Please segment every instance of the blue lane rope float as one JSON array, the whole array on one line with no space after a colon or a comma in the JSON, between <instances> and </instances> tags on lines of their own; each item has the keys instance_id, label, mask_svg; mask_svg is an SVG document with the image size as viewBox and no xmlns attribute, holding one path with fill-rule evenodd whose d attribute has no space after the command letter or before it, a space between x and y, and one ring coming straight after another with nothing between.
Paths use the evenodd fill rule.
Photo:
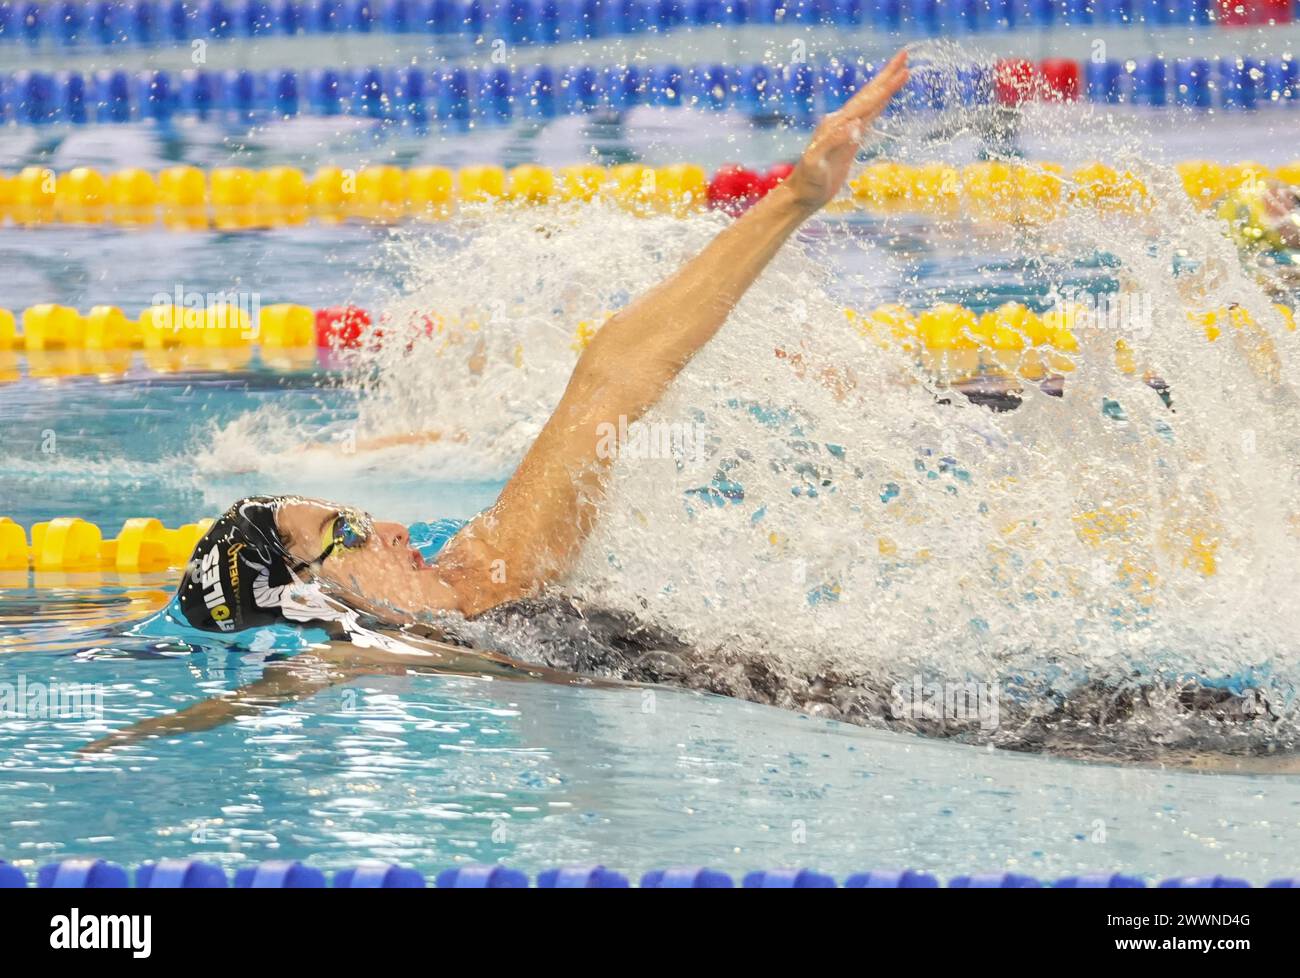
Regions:
<instances>
[{"instance_id":1,"label":"blue lane rope float","mask_svg":"<svg viewBox=\"0 0 1300 978\"><path fill-rule=\"evenodd\" d=\"M155 863L145 863L138 867L135 874L135 887L140 888L226 888L229 884L224 870L212 864L196 860L165 859Z\"/></svg>"},{"instance_id":2,"label":"blue lane rope float","mask_svg":"<svg viewBox=\"0 0 1300 978\"><path fill-rule=\"evenodd\" d=\"M1119 874L1089 874L1085 875L1065 877L1057 881L1056 886L1060 888L1143 888L1147 885L1141 878Z\"/></svg>"},{"instance_id":3,"label":"blue lane rope float","mask_svg":"<svg viewBox=\"0 0 1300 978\"><path fill-rule=\"evenodd\" d=\"M544 870L537 876L537 887L542 888L628 888L630 884L627 877L617 872L609 870L602 866L578 866Z\"/></svg>"},{"instance_id":4,"label":"blue lane rope float","mask_svg":"<svg viewBox=\"0 0 1300 978\"><path fill-rule=\"evenodd\" d=\"M836 882L831 876L808 869L782 869L776 870L757 871L746 874L742 884L743 888L836 888Z\"/></svg>"},{"instance_id":5,"label":"blue lane rope float","mask_svg":"<svg viewBox=\"0 0 1300 978\"><path fill-rule=\"evenodd\" d=\"M140 123L166 124L179 117L259 124L302 116L362 118L421 128L436 124L452 130L605 111L623 112L638 106L741 112L755 118L785 118L805 125L834 110L874 74L874 66L830 58L817 64L700 64L527 66L388 67L286 69L167 70L19 71L0 77L0 122L36 126ZM959 67L955 92L947 92L933 70L919 70L894 105L920 111L1033 99L1084 100L1097 104L1243 111L1300 105L1300 63L1290 54L1268 59L1246 57L1115 60L1079 63L1050 58L1038 65L1017 61ZM1022 64L1027 77L1016 86L1001 77ZM1066 85L1055 84L1063 64L1069 66Z\"/></svg>"},{"instance_id":6,"label":"blue lane rope float","mask_svg":"<svg viewBox=\"0 0 1300 978\"><path fill-rule=\"evenodd\" d=\"M740 110L752 116L783 116L806 121L837 108L874 73L874 66L829 62L820 65L702 64L526 66L508 68L498 65L431 69L421 66L250 70L103 70L84 75L80 72L18 71L0 78L0 123L41 126L152 122L161 125L180 117L258 124L302 116L367 118L420 127L436 123L451 129L524 120L544 120L599 111L623 112L641 105L668 108L692 107L710 111ZM971 66L960 96L963 105L986 104L993 98L989 67ZM924 73L905 99L929 105Z\"/></svg>"},{"instance_id":7,"label":"blue lane rope float","mask_svg":"<svg viewBox=\"0 0 1300 978\"><path fill-rule=\"evenodd\" d=\"M854 874L845 879L844 888L936 888L941 885L936 877L928 873L908 870L904 871L881 871Z\"/></svg>"},{"instance_id":8,"label":"blue lane rope float","mask_svg":"<svg viewBox=\"0 0 1300 978\"><path fill-rule=\"evenodd\" d=\"M324 888L326 884L325 874L318 869L306 865L298 861L277 860L260 863L256 866L237 870L234 882L235 888Z\"/></svg>"},{"instance_id":9,"label":"blue lane rope float","mask_svg":"<svg viewBox=\"0 0 1300 978\"><path fill-rule=\"evenodd\" d=\"M381 862L369 862L336 871L328 885L324 872L297 860L272 860L234 871L233 885L238 888L420 888L429 885L420 871ZM948 888L1146 888L1143 878L1119 873L1069 876L1046 882L1020 873L959 875L948 880ZM136 888L226 888L232 883L224 868L202 860L164 859L137 867L134 880ZM72 858L39 867L35 884L41 888L118 888L128 886L128 873L122 866L100 859ZM437 873L434 884L441 888L524 888L530 885L528 874L504 865L466 865ZM599 865L557 867L540 871L535 880L537 888L629 888L628 876ZM730 874L705 867L680 866L647 871L639 881L642 888L731 888L736 885ZM836 888L834 877L805 867L751 872L742 879L744 888ZM942 883L930 873L907 870L858 873L846 877L844 888L937 888ZM1218 876L1168 878L1156 884L1158 888L1244 888L1252 885L1241 878ZM0 888L26 888L29 877L19 868L0 859ZM1270 880L1266 888L1300 888L1300 876Z\"/></svg>"},{"instance_id":10,"label":"blue lane rope float","mask_svg":"<svg viewBox=\"0 0 1300 978\"><path fill-rule=\"evenodd\" d=\"M1217 21L1218 0L736 0L727 4L719 0L92 0L0 0L0 41L35 48L157 47L206 40L352 34L422 35L445 38L498 36L516 45L546 45L684 29L765 26L864 28L880 33L931 36L1079 27L1209 28Z\"/></svg>"},{"instance_id":11,"label":"blue lane rope float","mask_svg":"<svg viewBox=\"0 0 1300 978\"><path fill-rule=\"evenodd\" d=\"M127 871L119 865L100 859L66 859L61 862L40 867L37 877L37 886L41 888L68 888L81 889L104 888L122 888L128 885Z\"/></svg>"},{"instance_id":12,"label":"blue lane rope float","mask_svg":"<svg viewBox=\"0 0 1300 978\"><path fill-rule=\"evenodd\" d=\"M436 884L439 888L526 888L528 884L528 876L523 872L498 865L472 865L443 871L437 875Z\"/></svg>"},{"instance_id":13,"label":"blue lane rope float","mask_svg":"<svg viewBox=\"0 0 1300 978\"><path fill-rule=\"evenodd\" d=\"M335 888L423 888L427 885L424 875L413 869L385 864L363 864L362 866L341 870L334 875L333 884Z\"/></svg>"},{"instance_id":14,"label":"blue lane rope float","mask_svg":"<svg viewBox=\"0 0 1300 978\"><path fill-rule=\"evenodd\" d=\"M950 880L948 884L949 888L1031 888L1040 887L1044 884L1036 878L1021 874L1009 873L1001 874L979 874L958 876Z\"/></svg>"},{"instance_id":15,"label":"blue lane rope float","mask_svg":"<svg viewBox=\"0 0 1300 978\"><path fill-rule=\"evenodd\" d=\"M1246 880L1238 878L1219 876L1211 877L1183 877L1164 880L1158 884L1158 888L1249 888L1250 884ZM1285 881L1273 881L1270 886L1271 888Z\"/></svg>"}]
</instances>

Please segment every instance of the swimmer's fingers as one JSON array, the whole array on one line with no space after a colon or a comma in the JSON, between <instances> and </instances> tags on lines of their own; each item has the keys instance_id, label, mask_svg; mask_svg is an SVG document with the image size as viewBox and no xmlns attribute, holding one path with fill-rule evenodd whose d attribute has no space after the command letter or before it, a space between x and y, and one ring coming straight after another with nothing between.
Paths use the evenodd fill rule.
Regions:
<instances>
[{"instance_id":1,"label":"swimmer's fingers","mask_svg":"<svg viewBox=\"0 0 1300 978\"><path fill-rule=\"evenodd\" d=\"M838 113L826 119L818 128L796 168L785 183L799 205L811 213L828 203L844 184L861 142L866 122L858 118L843 116Z\"/></svg>"},{"instance_id":2,"label":"swimmer's fingers","mask_svg":"<svg viewBox=\"0 0 1300 978\"><path fill-rule=\"evenodd\" d=\"M836 150L851 148L855 154L867 127L886 107L893 96L908 81L907 51L900 51L871 82L856 93L843 108L826 116L818 127L810 143L806 156L816 159Z\"/></svg>"},{"instance_id":3,"label":"swimmer's fingers","mask_svg":"<svg viewBox=\"0 0 1300 978\"><path fill-rule=\"evenodd\" d=\"M907 50L900 50L882 70L866 85L855 94L834 116L863 123L871 122L882 112L890 100L906 83L909 77L907 66Z\"/></svg>"}]
</instances>

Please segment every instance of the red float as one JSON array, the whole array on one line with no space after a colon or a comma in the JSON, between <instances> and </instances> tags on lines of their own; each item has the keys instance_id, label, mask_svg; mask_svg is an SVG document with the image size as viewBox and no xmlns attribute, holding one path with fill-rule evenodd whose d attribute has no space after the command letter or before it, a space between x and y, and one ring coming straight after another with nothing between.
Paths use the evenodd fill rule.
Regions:
<instances>
[{"instance_id":1,"label":"red float","mask_svg":"<svg viewBox=\"0 0 1300 978\"><path fill-rule=\"evenodd\" d=\"M710 181L708 187L708 199L710 206L734 214L741 213L755 202L762 194L762 177L754 171L735 164L728 164L719 169Z\"/></svg>"},{"instance_id":2,"label":"red float","mask_svg":"<svg viewBox=\"0 0 1300 978\"><path fill-rule=\"evenodd\" d=\"M1060 58L1049 58L1040 62L1039 69L1043 83L1043 93L1046 98L1062 101L1076 101L1080 95L1080 66L1076 61Z\"/></svg>"},{"instance_id":3,"label":"red float","mask_svg":"<svg viewBox=\"0 0 1300 978\"><path fill-rule=\"evenodd\" d=\"M366 310L353 306L337 306L317 310L315 314L315 329L317 346L322 348L337 349L360 349L362 336L372 324L371 316Z\"/></svg>"},{"instance_id":4,"label":"red float","mask_svg":"<svg viewBox=\"0 0 1300 978\"><path fill-rule=\"evenodd\" d=\"M1007 105L1019 105L1035 97L1041 87L1041 78L1036 67L1029 61L1022 59L1004 59L998 61L995 67L995 89L998 102Z\"/></svg>"},{"instance_id":5,"label":"red float","mask_svg":"<svg viewBox=\"0 0 1300 978\"><path fill-rule=\"evenodd\" d=\"M1291 23L1294 18L1292 0L1219 0L1218 20L1221 24L1233 26L1246 25L1282 24Z\"/></svg>"}]
</instances>

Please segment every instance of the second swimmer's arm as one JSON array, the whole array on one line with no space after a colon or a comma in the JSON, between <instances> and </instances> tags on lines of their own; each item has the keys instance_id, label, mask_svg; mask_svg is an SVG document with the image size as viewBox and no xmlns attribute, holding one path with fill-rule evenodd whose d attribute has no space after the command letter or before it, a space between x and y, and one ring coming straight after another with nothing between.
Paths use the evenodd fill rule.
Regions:
<instances>
[{"instance_id":1,"label":"second swimmer's arm","mask_svg":"<svg viewBox=\"0 0 1300 978\"><path fill-rule=\"evenodd\" d=\"M530 593L565 571L591 529L609 461L600 450L610 431L631 423L651 407L695 353L715 335L741 297L798 227L840 192L867 128L907 80L907 56L901 52L840 110L825 117L792 174L668 279L608 321L585 350L556 409L493 506L462 530L437 559L438 584L431 587L427 603L445 608L450 589L458 610L469 616Z\"/></svg>"}]
</instances>

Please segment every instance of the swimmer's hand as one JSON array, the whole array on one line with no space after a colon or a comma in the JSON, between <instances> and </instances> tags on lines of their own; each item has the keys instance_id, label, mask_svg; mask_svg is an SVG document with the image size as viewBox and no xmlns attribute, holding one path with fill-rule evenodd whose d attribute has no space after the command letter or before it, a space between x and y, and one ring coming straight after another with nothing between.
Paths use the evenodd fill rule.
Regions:
<instances>
[{"instance_id":1,"label":"swimmer's hand","mask_svg":"<svg viewBox=\"0 0 1300 978\"><path fill-rule=\"evenodd\" d=\"M909 79L906 50L898 52L873 80L856 93L846 105L823 119L798 164L785 182L793 192L796 201L811 214L833 200L844 184L864 136L870 125L883 111L893 96Z\"/></svg>"}]
</instances>

